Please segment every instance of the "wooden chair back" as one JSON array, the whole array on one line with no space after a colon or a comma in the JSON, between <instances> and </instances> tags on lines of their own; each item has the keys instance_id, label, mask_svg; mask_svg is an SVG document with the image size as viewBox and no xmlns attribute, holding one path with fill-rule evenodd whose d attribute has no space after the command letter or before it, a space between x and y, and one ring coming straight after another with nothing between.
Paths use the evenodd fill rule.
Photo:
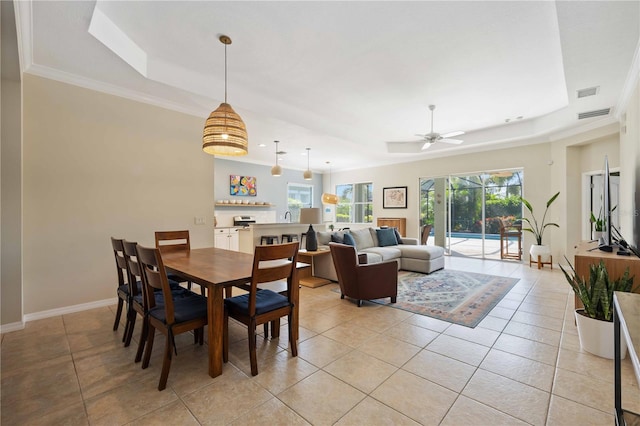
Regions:
<instances>
[{"instance_id":1,"label":"wooden chair back","mask_svg":"<svg viewBox=\"0 0 640 426\"><path fill-rule=\"evenodd\" d=\"M136 249L137 243L124 240L123 243L124 254L127 270L127 275L129 284L130 294L134 297L139 294L137 282L141 282L141 273L138 261L137 260L137 254ZM144 291L144 290L141 285L141 290Z\"/></svg>"},{"instance_id":2,"label":"wooden chair back","mask_svg":"<svg viewBox=\"0 0 640 426\"><path fill-rule=\"evenodd\" d=\"M140 265L142 280L142 284L146 289L146 301L149 310L155 307L155 298L152 293L156 290L162 291L164 302L167 324L171 324L175 322L173 301L171 291L167 277L159 248L152 248L144 247L138 244L137 251L138 261Z\"/></svg>"},{"instance_id":3,"label":"wooden chair back","mask_svg":"<svg viewBox=\"0 0 640 426\"><path fill-rule=\"evenodd\" d=\"M284 244L259 246L255 247L252 273L252 277L249 290L250 294L249 299L249 316L255 316L256 296L260 284L286 280L287 284L287 296L291 304L291 288L297 280L295 280L297 256L298 256L299 242L293 242Z\"/></svg>"},{"instance_id":4,"label":"wooden chair back","mask_svg":"<svg viewBox=\"0 0 640 426\"><path fill-rule=\"evenodd\" d=\"M432 225L428 224L423 226L421 237L421 243L422 245L426 245L431 231L433 227Z\"/></svg>"},{"instance_id":5,"label":"wooden chair back","mask_svg":"<svg viewBox=\"0 0 640 426\"><path fill-rule=\"evenodd\" d=\"M163 253L173 252L177 251L190 250L190 238L188 230L182 230L178 231L155 231L155 242L156 248L160 249Z\"/></svg>"},{"instance_id":6,"label":"wooden chair back","mask_svg":"<svg viewBox=\"0 0 640 426\"><path fill-rule=\"evenodd\" d=\"M123 285L124 285L128 282L124 279L127 277L127 266L124 254L124 240L111 237L111 241L115 259L117 271L118 283L118 288Z\"/></svg>"}]
</instances>

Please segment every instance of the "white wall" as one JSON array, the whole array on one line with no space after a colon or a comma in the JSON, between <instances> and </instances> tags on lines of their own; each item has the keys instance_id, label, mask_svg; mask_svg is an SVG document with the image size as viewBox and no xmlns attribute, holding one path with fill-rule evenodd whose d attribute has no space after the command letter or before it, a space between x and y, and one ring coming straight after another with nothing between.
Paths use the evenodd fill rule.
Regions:
<instances>
[{"instance_id":1,"label":"white wall","mask_svg":"<svg viewBox=\"0 0 640 426\"><path fill-rule=\"evenodd\" d=\"M24 207L23 214L24 236L24 313L28 314L115 297L116 279L110 236L124 238L152 246L154 230L190 229L193 247L213 246L214 159L201 150L202 119L30 75L24 75ZM206 217L206 225L194 225L195 216Z\"/></svg>"}]
</instances>

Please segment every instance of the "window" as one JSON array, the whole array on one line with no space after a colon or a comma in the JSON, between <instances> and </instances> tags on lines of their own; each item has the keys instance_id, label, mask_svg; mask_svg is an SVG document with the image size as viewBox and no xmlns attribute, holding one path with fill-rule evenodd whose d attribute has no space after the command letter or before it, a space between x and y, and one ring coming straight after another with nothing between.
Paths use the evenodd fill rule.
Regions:
<instances>
[{"instance_id":1,"label":"window","mask_svg":"<svg viewBox=\"0 0 640 426\"><path fill-rule=\"evenodd\" d=\"M304 207L311 207L313 198L313 186L306 184L288 183L287 188L288 194L287 199L288 197L287 209L291 214L290 222L294 223L299 222L300 209Z\"/></svg>"},{"instance_id":2,"label":"window","mask_svg":"<svg viewBox=\"0 0 640 426\"><path fill-rule=\"evenodd\" d=\"M373 183L346 184L336 185L336 194L339 200L336 209L336 222L341 223L372 223L373 213L373 206L372 202L373 194Z\"/></svg>"}]
</instances>

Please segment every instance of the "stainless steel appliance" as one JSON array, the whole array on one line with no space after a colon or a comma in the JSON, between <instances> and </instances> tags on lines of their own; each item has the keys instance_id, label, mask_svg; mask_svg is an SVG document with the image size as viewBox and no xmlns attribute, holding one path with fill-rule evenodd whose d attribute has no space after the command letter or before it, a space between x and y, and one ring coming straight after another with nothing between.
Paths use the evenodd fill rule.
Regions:
<instances>
[{"instance_id":1,"label":"stainless steel appliance","mask_svg":"<svg viewBox=\"0 0 640 426\"><path fill-rule=\"evenodd\" d=\"M234 219L234 226L242 226L244 227L256 223L256 220L254 216L235 216Z\"/></svg>"}]
</instances>

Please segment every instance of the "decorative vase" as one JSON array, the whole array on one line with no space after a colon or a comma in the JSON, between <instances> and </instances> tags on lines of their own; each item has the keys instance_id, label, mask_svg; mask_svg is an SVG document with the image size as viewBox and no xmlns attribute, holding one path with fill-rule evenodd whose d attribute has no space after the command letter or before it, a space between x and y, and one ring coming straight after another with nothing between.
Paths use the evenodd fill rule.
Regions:
<instances>
[{"instance_id":1,"label":"decorative vase","mask_svg":"<svg viewBox=\"0 0 640 426\"><path fill-rule=\"evenodd\" d=\"M307 251L317 251L318 246L317 243L317 237L312 225L309 225L309 228L306 234L306 243L305 247Z\"/></svg>"},{"instance_id":2,"label":"decorative vase","mask_svg":"<svg viewBox=\"0 0 640 426\"><path fill-rule=\"evenodd\" d=\"M587 352L608 359L614 359L614 326L613 322L604 321L592 318L584 314L584 310L580 309L575 311L576 322L581 348ZM626 358L627 346L626 339L621 335L621 359Z\"/></svg>"},{"instance_id":3,"label":"decorative vase","mask_svg":"<svg viewBox=\"0 0 640 426\"><path fill-rule=\"evenodd\" d=\"M545 245L532 245L530 249L530 254L533 260L537 261L539 255L542 262L551 262L551 251L549 246Z\"/></svg>"}]
</instances>

